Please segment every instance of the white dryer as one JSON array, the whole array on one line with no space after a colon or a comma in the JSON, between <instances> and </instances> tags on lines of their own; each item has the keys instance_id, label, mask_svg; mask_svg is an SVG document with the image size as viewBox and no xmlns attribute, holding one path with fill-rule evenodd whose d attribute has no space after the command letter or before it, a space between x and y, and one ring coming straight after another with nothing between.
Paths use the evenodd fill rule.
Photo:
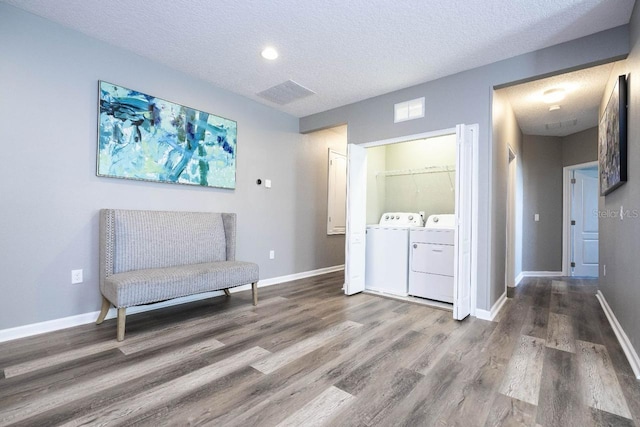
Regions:
<instances>
[{"instance_id":1,"label":"white dryer","mask_svg":"<svg viewBox=\"0 0 640 427\"><path fill-rule=\"evenodd\" d=\"M453 304L455 252L455 216L452 214L430 215L424 227L410 230L410 250L409 295L421 297Z\"/></svg>"},{"instance_id":2,"label":"white dryer","mask_svg":"<svg viewBox=\"0 0 640 427\"><path fill-rule=\"evenodd\" d=\"M414 227L422 228L423 222L422 216L418 213L396 212L389 212L382 215L379 224L367 226L366 233L365 287L369 290L401 296L407 296L408 288L408 282L409 230Z\"/></svg>"}]
</instances>

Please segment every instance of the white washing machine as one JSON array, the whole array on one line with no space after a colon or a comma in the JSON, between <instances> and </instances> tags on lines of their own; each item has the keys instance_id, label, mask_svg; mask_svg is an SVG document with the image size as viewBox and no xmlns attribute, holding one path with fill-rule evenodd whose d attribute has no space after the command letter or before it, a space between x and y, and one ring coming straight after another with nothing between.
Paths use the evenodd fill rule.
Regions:
<instances>
[{"instance_id":1,"label":"white washing machine","mask_svg":"<svg viewBox=\"0 0 640 427\"><path fill-rule=\"evenodd\" d=\"M455 216L452 214L430 215L424 227L410 230L410 250L409 295L450 303L453 303L455 252Z\"/></svg>"},{"instance_id":2,"label":"white washing machine","mask_svg":"<svg viewBox=\"0 0 640 427\"><path fill-rule=\"evenodd\" d=\"M408 280L409 230L414 227L422 228L423 222L422 216L418 213L396 212L389 212L382 215L378 225L367 225L366 234L365 289L401 296L407 296L408 288Z\"/></svg>"}]
</instances>

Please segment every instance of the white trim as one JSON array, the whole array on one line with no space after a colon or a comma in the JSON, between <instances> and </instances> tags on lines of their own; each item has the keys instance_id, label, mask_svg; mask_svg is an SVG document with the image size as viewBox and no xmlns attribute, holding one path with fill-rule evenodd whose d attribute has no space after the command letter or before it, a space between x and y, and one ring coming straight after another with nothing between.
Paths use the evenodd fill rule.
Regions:
<instances>
[{"instance_id":1,"label":"white trim","mask_svg":"<svg viewBox=\"0 0 640 427\"><path fill-rule=\"evenodd\" d=\"M563 217L562 222L563 226L562 235L562 276L570 276L570 268L571 236L570 238L571 228L570 224L571 218L571 171L598 166L598 161L593 161L575 165L565 166L563 169Z\"/></svg>"},{"instance_id":2,"label":"white trim","mask_svg":"<svg viewBox=\"0 0 640 427\"><path fill-rule=\"evenodd\" d=\"M490 311L479 309L475 309L475 317L479 319L484 320L493 321L496 317L508 299L505 291L492 307Z\"/></svg>"},{"instance_id":3,"label":"white trim","mask_svg":"<svg viewBox=\"0 0 640 427\"><path fill-rule=\"evenodd\" d=\"M472 159L473 166L472 187L472 210L471 237L472 241L471 268L471 316L475 316L477 305L478 273L478 257L480 245L478 234L479 229L478 225L479 209L479 184L480 180L479 175L479 125L474 123L475 131L475 136L472 141Z\"/></svg>"},{"instance_id":4,"label":"white trim","mask_svg":"<svg viewBox=\"0 0 640 427\"><path fill-rule=\"evenodd\" d=\"M95 322L100 311L95 311L77 315L0 330L0 342L8 341L26 337L59 330ZM223 291L213 291L169 300L158 303L132 307L127 309L127 315L139 313L210 298L222 295ZM344 265L338 265L289 275L260 280L258 284L258 288L289 282L295 280L311 277L328 273L340 271L344 269ZM243 285L229 289L233 293L251 289L251 285ZM116 308L110 309L106 319L116 318Z\"/></svg>"},{"instance_id":5,"label":"white trim","mask_svg":"<svg viewBox=\"0 0 640 427\"><path fill-rule=\"evenodd\" d=\"M521 272L516 276L514 286L512 287L517 287L523 279L525 276L524 277L524 272Z\"/></svg>"},{"instance_id":6,"label":"white trim","mask_svg":"<svg viewBox=\"0 0 640 427\"><path fill-rule=\"evenodd\" d=\"M374 147L391 144L413 141L415 140L431 138L440 136L451 135L456 135L456 127L452 128L435 131L416 134L404 136L369 142L358 144L356 144L360 146L366 148Z\"/></svg>"},{"instance_id":7,"label":"white trim","mask_svg":"<svg viewBox=\"0 0 640 427\"><path fill-rule=\"evenodd\" d=\"M606 300L604 296L600 290L598 290L596 295L622 348L637 379L640 380L640 358L616 317Z\"/></svg>"},{"instance_id":8,"label":"white trim","mask_svg":"<svg viewBox=\"0 0 640 427\"><path fill-rule=\"evenodd\" d=\"M523 278L528 277L562 277L564 272L560 271L522 271L519 276L522 276L518 282Z\"/></svg>"}]
</instances>

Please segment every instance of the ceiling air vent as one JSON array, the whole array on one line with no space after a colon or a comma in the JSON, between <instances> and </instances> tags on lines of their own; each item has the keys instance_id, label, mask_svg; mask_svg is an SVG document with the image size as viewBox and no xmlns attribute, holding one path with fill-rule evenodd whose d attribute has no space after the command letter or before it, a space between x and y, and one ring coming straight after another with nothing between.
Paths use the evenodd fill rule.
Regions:
<instances>
[{"instance_id":1,"label":"ceiling air vent","mask_svg":"<svg viewBox=\"0 0 640 427\"><path fill-rule=\"evenodd\" d=\"M259 96L271 102L281 105L285 105L316 93L306 88L291 80L289 80L281 84L272 87L257 94Z\"/></svg>"},{"instance_id":2,"label":"ceiling air vent","mask_svg":"<svg viewBox=\"0 0 640 427\"><path fill-rule=\"evenodd\" d=\"M545 124L545 128L548 130L552 130L559 129L563 128L564 129L574 126L577 124L577 119L573 119L565 121L550 123Z\"/></svg>"}]
</instances>

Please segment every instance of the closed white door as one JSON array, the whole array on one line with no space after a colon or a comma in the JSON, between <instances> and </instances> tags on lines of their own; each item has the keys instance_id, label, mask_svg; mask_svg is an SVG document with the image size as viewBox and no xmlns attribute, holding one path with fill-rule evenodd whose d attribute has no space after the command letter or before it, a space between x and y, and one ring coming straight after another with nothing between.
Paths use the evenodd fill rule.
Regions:
<instances>
[{"instance_id":1,"label":"closed white door","mask_svg":"<svg viewBox=\"0 0 640 427\"><path fill-rule=\"evenodd\" d=\"M328 204L327 227L327 234L345 234L346 214L346 176L347 164L345 155L330 149L329 154L328 181Z\"/></svg>"},{"instance_id":2,"label":"closed white door","mask_svg":"<svg viewBox=\"0 0 640 427\"><path fill-rule=\"evenodd\" d=\"M573 195L572 202L572 213L573 266L572 276L598 277L598 217L597 213L598 207L598 173L596 168L584 169L574 171Z\"/></svg>"},{"instance_id":3,"label":"closed white door","mask_svg":"<svg viewBox=\"0 0 640 427\"><path fill-rule=\"evenodd\" d=\"M367 156L365 148L352 144L347 145L347 201L345 247L345 294L350 295L364 291L365 287L366 234L366 198L367 176Z\"/></svg>"}]
</instances>

